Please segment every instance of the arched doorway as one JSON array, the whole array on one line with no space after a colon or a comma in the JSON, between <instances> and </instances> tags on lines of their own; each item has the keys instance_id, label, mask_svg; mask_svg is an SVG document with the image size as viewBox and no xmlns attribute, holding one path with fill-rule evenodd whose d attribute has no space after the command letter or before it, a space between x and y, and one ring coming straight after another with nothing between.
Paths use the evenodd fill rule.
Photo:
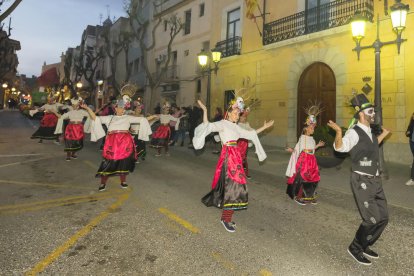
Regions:
<instances>
[{"instance_id":1,"label":"arched doorway","mask_svg":"<svg viewBox=\"0 0 414 276\"><path fill-rule=\"evenodd\" d=\"M321 103L321 107L323 108L323 112L318 117L318 125L325 125L330 120L336 120L336 81L335 76L331 68L323 62L316 62L307 67L303 72L300 78L298 88L297 113L297 138L301 135L305 120L307 116L304 109L311 102L317 101Z\"/></svg>"}]
</instances>

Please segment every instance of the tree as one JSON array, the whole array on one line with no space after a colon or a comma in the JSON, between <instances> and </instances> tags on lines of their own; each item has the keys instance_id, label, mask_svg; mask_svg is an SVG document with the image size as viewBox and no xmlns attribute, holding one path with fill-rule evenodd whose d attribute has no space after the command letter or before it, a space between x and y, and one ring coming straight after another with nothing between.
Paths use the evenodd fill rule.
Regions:
<instances>
[{"instance_id":1,"label":"tree","mask_svg":"<svg viewBox=\"0 0 414 276\"><path fill-rule=\"evenodd\" d=\"M4 12L0 14L0 22L1 22L9 16L17 7L22 1L23 0L15 0L12 5L9 6ZM5 0L0 0L0 7L7 1Z\"/></svg>"},{"instance_id":2,"label":"tree","mask_svg":"<svg viewBox=\"0 0 414 276\"><path fill-rule=\"evenodd\" d=\"M111 38L111 30L110 26L104 26L102 31L100 35L104 40L104 44L103 48L104 54L108 58L110 62L111 74L111 82L116 91L120 91L120 86L129 81L132 71L132 67L129 61L129 49L132 42L132 37L131 32L127 28L119 32L119 34L112 34ZM125 55L124 58L125 70L126 74L123 76L123 80L119 83L116 78L117 65L117 61L118 57L123 51Z\"/></svg>"},{"instance_id":3,"label":"tree","mask_svg":"<svg viewBox=\"0 0 414 276\"><path fill-rule=\"evenodd\" d=\"M95 77L95 73L98 66L99 60L103 58L103 53L101 49L98 49L98 51L85 49L81 53L75 60L75 65L74 63L76 73L75 82L83 78L88 82L88 87L91 93L90 95L92 99L95 99L95 92L96 88Z\"/></svg>"},{"instance_id":4,"label":"tree","mask_svg":"<svg viewBox=\"0 0 414 276\"><path fill-rule=\"evenodd\" d=\"M3 30L3 24L0 27L0 80L7 79L13 79L17 72L18 58L15 52L16 49L17 51L20 47L20 42L10 39L11 32L10 34L11 26L7 32Z\"/></svg>"},{"instance_id":5,"label":"tree","mask_svg":"<svg viewBox=\"0 0 414 276\"><path fill-rule=\"evenodd\" d=\"M139 44L142 56L144 68L151 91L150 98L150 105L152 102L152 96L161 83L166 74L172 58L172 45L174 40L182 29L184 25L176 14L170 15L169 18L164 19L160 16L154 16L154 18L150 18L143 13L151 2L154 6L154 9L166 0L157 0L153 1L145 0L130 0L126 2L126 11L129 16L130 30L133 36ZM169 33L169 40L167 46L166 60L160 61L158 72L152 73L150 70L151 67L148 58L148 53L154 49L156 45L156 36L155 34L158 28L164 21L168 25Z\"/></svg>"}]
</instances>

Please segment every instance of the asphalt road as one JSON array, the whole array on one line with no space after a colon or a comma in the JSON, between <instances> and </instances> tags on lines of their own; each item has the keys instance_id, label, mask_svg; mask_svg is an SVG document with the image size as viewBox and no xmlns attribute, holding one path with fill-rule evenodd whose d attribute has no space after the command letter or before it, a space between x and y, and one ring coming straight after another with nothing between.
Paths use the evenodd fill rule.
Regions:
<instances>
[{"instance_id":1,"label":"asphalt road","mask_svg":"<svg viewBox=\"0 0 414 276\"><path fill-rule=\"evenodd\" d=\"M129 189L120 189L118 178L111 179L106 192L97 192L99 180L94 177L101 158L98 144L87 141L77 160L66 162L63 147L46 141L42 144L29 139L38 122L29 120L17 112L2 111L0 115L0 275L142 275L414 275L414 210L408 206L390 203L390 223L374 248L381 256L368 267L358 264L345 252L360 222L352 195L333 185L321 185L319 190L320 202L317 206L299 206L285 196L284 170L288 161L286 154L277 160L268 160L269 164L274 163L274 171L255 169L258 165L252 164L253 179L249 182L249 210L235 213L234 220L237 224L237 232L227 233L220 223L220 210L203 206L199 199L209 191L217 157L209 148L196 154L185 147L173 147L170 156L154 157L155 151L150 149L146 160L137 165L135 172L128 177ZM337 172L333 169L322 173L334 177Z\"/></svg>"}]
</instances>

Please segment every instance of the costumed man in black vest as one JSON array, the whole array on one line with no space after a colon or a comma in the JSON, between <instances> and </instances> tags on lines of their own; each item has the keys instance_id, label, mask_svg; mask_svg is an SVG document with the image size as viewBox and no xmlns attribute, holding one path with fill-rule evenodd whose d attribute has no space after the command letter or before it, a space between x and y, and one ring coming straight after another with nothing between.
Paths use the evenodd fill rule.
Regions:
<instances>
[{"instance_id":1,"label":"costumed man in black vest","mask_svg":"<svg viewBox=\"0 0 414 276\"><path fill-rule=\"evenodd\" d=\"M357 124L351 126L342 138L342 128L332 121L328 121L328 126L336 131L336 135L334 145L335 150L339 152L350 152L352 164L351 183L351 187L362 221L357 231L354 239L348 249L348 253L359 263L365 265L371 265L371 261L365 257L376 258L380 256L368 247L376 242L385 228L388 222L388 212L387 203L383 189L379 171L379 145L390 132L386 129L382 128L382 132L376 137L371 131L370 124L374 124L374 107L364 94L358 94L352 98L351 103L356 112L353 119L358 120Z\"/></svg>"}]
</instances>

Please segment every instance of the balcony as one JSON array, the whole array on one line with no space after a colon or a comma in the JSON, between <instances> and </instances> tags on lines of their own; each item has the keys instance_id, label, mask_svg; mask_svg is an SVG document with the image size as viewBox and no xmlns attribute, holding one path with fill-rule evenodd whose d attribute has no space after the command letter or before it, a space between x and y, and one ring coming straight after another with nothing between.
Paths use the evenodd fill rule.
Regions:
<instances>
[{"instance_id":1,"label":"balcony","mask_svg":"<svg viewBox=\"0 0 414 276\"><path fill-rule=\"evenodd\" d=\"M162 74L161 73L161 76L159 72L151 74L153 78L157 78L160 77L161 79L161 83L169 83L178 82L179 80L179 66L175 65L170 65L172 66L168 66L166 71Z\"/></svg>"},{"instance_id":2,"label":"balcony","mask_svg":"<svg viewBox=\"0 0 414 276\"><path fill-rule=\"evenodd\" d=\"M162 13L167 10L179 4L184 2L184 0L162 0L160 1L155 1L154 8L155 6L155 14L159 14Z\"/></svg>"},{"instance_id":3,"label":"balcony","mask_svg":"<svg viewBox=\"0 0 414 276\"><path fill-rule=\"evenodd\" d=\"M216 43L215 50L221 52L221 57L223 58L235 55L240 55L241 53L241 44L242 38L237 36L236 36L223 41L221 41Z\"/></svg>"},{"instance_id":4,"label":"balcony","mask_svg":"<svg viewBox=\"0 0 414 276\"><path fill-rule=\"evenodd\" d=\"M354 16L355 12L359 11L372 22L373 20L374 5L373 0L338 0L320 6L316 8L311 9L265 24L263 34L263 44L266 45L293 38L308 34L317 32L341 26L348 24L350 19Z\"/></svg>"}]
</instances>

